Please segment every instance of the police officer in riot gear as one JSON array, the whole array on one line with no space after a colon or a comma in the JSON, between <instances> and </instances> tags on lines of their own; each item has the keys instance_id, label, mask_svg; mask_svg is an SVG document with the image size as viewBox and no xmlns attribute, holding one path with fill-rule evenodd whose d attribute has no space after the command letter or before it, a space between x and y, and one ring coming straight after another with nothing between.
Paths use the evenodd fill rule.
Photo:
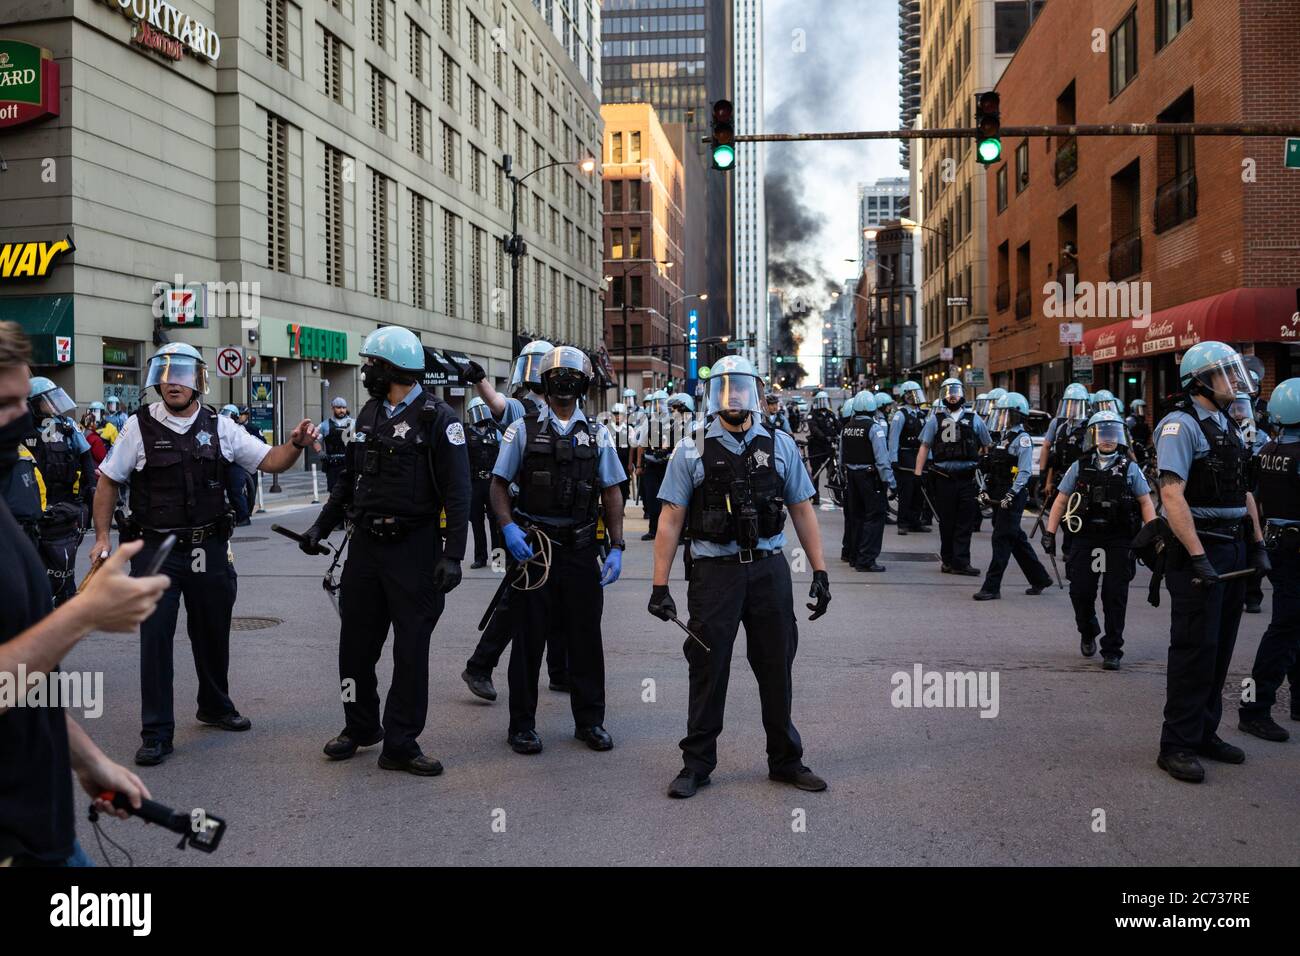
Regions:
<instances>
[{"instance_id":1,"label":"police officer in riot gear","mask_svg":"<svg viewBox=\"0 0 1300 956\"><path fill-rule=\"evenodd\" d=\"M985 394L985 409L981 413L977 402L975 409L977 415L983 421L987 427L998 402L1008 394L1008 390L998 387ZM994 443L999 440L999 436L991 435L991 439Z\"/></svg>"},{"instance_id":2,"label":"police officer in riot gear","mask_svg":"<svg viewBox=\"0 0 1300 956\"><path fill-rule=\"evenodd\" d=\"M1269 440L1269 436L1257 427L1254 401L1251 395L1244 393L1238 393L1228 412L1229 417L1237 427L1244 442L1252 455L1250 487L1251 492L1257 494L1257 485L1259 474L1259 462L1258 457L1263 447ZM1262 576L1247 577L1244 599L1244 609L1246 613L1261 614L1263 599ZM1252 382L1258 385L1258 378L1252 373Z\"/></svg>"},{"instance_id":3,"label":"police officer in riot gear","mask_svg":"<svg viewBox=\"0 0 1300 956\"><path fill-rule=\"evenodd\" d=\"M982 587L973 597L977 602L999 599L1002 576L1009 561L1013 555L1030 584L1025 594L1038 595L1051 586L1051 577L1036 556L1021 525L1033 464L1032 438L1024 431L1023 422L1029 411L1028 401L1017 392L1010 392L999 400L991 416L990 432L1002 436L980 464L985 481L981 504L993 506L992 557Z\"/></svg>"},{"instance_id":4,"label":"police officer in riot gear","mask_svg":"<svg viewBox=\"0 0 1300 956\"><path fill-rule=\"evenodd\" d=\"M764 398L765 410L763 425L770 431L781 430L792 436L793 432L787 412L781 407L779 395L770 391Z\"/></svg>"},{"instance_id":5,"label":"police officer in riot gear","mask_svg":"<svg viewBox=\"0 0 1300 956\"><path fill-rule=\"evenodd\" d=\"M1243 763L1246 754L1216 735L1222 712L1222 691L1241 619L1245 584L1241 577L1223 577L1248 568L1266 574L1270 569L1250 485L1250 451L1226 413L1238 393L1254 387L1239 353L1221 342L1205 341L1188 348L1179 367L1184 400L1160 422L1155 434L1162 506L1175 540L1166 550L1165 582L1171 596L1171 637L1168 657L1167 692L1158 765L1176 779L1197 783L1205 778L1199 757L1227 763Z\"/></svg>"},{"instance_id":6,"label":"police officer in riot gear","mask_svg":"<svg viewBox=\"0 0 1300 956\"><path fill-rule=\"evenodd\" d=\"M506 430L494 471L492 505L514 564L508 574L528 573L527 581L512 597L510 608L513 641L509 666L510 708L509 745L518 754L539 754L543 743L536 732L537 686L544 646L553 629L566 631L570 698L576 737L595 751L609 750L614 744L605 727L604 657L601 633L602 589L618 580L624 548L622 494L617 486L626 478L606 426L588 420L578 405L594 378L589 358L578 348L561 345L546 356L539 371L549 407L527 415ZM602 506L611 548L602 565L596 534L598 506ZM520 488L513 503L508 491L512 482Z\"/></svg>"},{"instance_id":7,"label":"police officer in riot gear","mask_svg":"<svg viewBox=\"0 0 1300 956\"><path fill-rule=\"evenodd\" d=\"M634 469L632 460L634 444L637 436L635 428L629 422L626 405L619 401L611 406L608 427L622 466L626 475L630 476ZM623 495L625 509L631 490L629 477L620 484L620 489Z\"/></svg>"},{"instance_id":8,"label":"police officer in riot gear","mask_svg":"<svg viewBox=\"0 0 1300 956\"><path fill-rule=\"evenodd\" d=\"M492 472L500 446L501 427L494 419L487 404L482 398L475 396L467 404L467 419L465 431L467 443L471 484L471 498L469 520L473 535L474 557L470 568L479 569L487 566L489 554L489 538L493 552L502 546L500 532L492 516L489 494Z\"/></svg>"},{"instance_id":9,"label":"police officer in riot gear","mask_svg":"<svg viewBox=\"0 0 1300 956\"><path fill-rule=\"evenodd\" d=\"M1091 414L1107 411L1123 415L1122 405L1109 389L1100 389L1091 395Z\"/></svg>"},{"instance_id":10,"label":"police officer in riot gear","mask_svg":"<svg viewBox=\"0 0 1300 956\"><path fill-rule=\"evenodd\" d=\"M744 621L748 659L758 681L771 779L811 791L825 790L826 783L803 764L803 745L791 718L792 668L797 642L790 569L783 554L785 513L787 508L815 573L810 591L812 619L823 615L831 598L816 515L810 501L814 489L791 436L769 431L760 423L760 379L746 358L729 354L714 365L709 378L708 425L699 440L680 444L660 493L665 503L661 535L656 541L650 613L667 621L677 616L668 582L682 529L689 529L689 627L693 635L684 642L690 684L687 735L680 743L684 767L668 789L671 797L687 798L708 782L717 762L716 741L721 731L733 648L739 625Z\"/></svg>"},{"instance_id":11,"label":"police officer in riot gear","mask_svg":"<svg viewBox=\"0 0 1300 956\"><path fill-rule=\"evenodd\" d=\"M29 402L36 429L24 440L43 479L45 490L45 507L40 523L40 552L48 573L55 606L59 606L76 593L75 570L76 556L95 496L96 466L89 444L70 415L77 405L50 379L38 376L30 380Z\"/></svg>"},{"instance_id":12,"label":"police officer in riot gear","mask_svg":"<svg viewBox=\"0 0 1300 956\"><path fill-rule=\"evenodd\" d=\"M325 459L325 468L328 491L332 492L334 487L346 464L347 452L347 445L353 440L355 432L355 422L350 414L347 401L341 397L335 397L331 403L332 415L318 426L318 431L322 437L316 448L318 453L323 452Z\"/></svg>"},{"instance_id":13,"label":"police officer in riot gear","mask_svg":"<svg viewBox=\"0 0 1300 956\"><path fill-rule=\"evenodd\" d=\"M649 396L650 402L641 433L641 439L637 452L638 465L637 470L638 482L642 490L642 500L645 516L648 521L648 529L641 540L653 540L656 534L661 508L658 491L666 471L673 446L673 421L666 407L668 395L665 390L657 390Z\"/></svg>"},{"instance_id":14,"label":"police officer in riot gear","mask_svg":"<svg viewBox=\"0 0 1300 956\"><path fill-rule=\"evenodd\" d=\"M855 572L882 572L887 569L876 561L881 552L887 505L887 494L896 488L888 447L888 428L876 415L876 396L865 390L858 393L854 400L855 413L845 426L840 436L840 460L845 473L848 514L853 522L853 530L850 535L849 555Z\"/></svg>"},{"instance_id":15,"label":"police officer in riot gear","mask_svg":"<svg viewBox=\"0 0 1300 956\"><path fill-rule=\"evenodd\" d=\"M1104 669L1120 669L1129 586L1137 570L1130 543L1142 525L1156 518L1149 487L1139 467L1127 454L1130 440L1123 420L1114 412L1099 412L1088 421L1082 456L1063 473L1042 537L1043 550L1050 555L1056 554L1056 531L1063 521L1066 527L1064 549L1072 603L1083 657L1095 655L1099 636ZM1095 603L1100 585L1105 625L1104 632L1096 614Z\"/></svg>"},{"instance_id":16,"label":"police officer in riot gear","mask_svg":"<svg viewBox=\"0 0 1300 956\"><path fill-rule=\"evenodd\" d=\"M420 387L426 357L418 337L407 329L388 325L369 334L362 345L362 382L371 397L357 416L355 438L348 446L343 473L313 526L305 533L301 548L309 554L347 517L354 527L341 577L339 674L344 693L345 728L324 746L324 754L335 761L351 758L358 748L383 743L378 767L423 776L440 775L443 765L423 753L417 740L425 726L428 704L428 659L431 634L444 608L445 595L460 583L470 503L469 463L463 426L450 407ZM394 638L392 682L381 717L375 669L392 626ZM446 512L446 531L440 534L440 513Z\"/></svg>"},{"instance_id":17,"label":"police officer in riot gear","mask_svg":"<svg viewBox=\"0 0 1300 956\"><path fill-rule=\"evenodd\" d=\"M897 530L900 535L916 532L928 532L933 530L924 517L926 511L923 498L914 472L922 433L927 417L920 407L927 403L924 390L919 383L909 380L900 385L901 400L889 421L889 446L891 458L895 465L894 474L897 484Z\"/></svg>"},{"instance_id":18,"label":"police officer in riot gear","mask_svg":"<svg viewBox=\"0 0 1300 956\"><path fill-rule=\"evenodd\" d=\"M853 559L856 526L851 510L851 497L848 492L847 472L844 468L842 457L839 457L837 463L837 477L841 493L841 498L844 514L840 561L851 564ZM856 414L856 394L844 400L841 407L840 434Z\"/></svg>"},{"instance_id":19,"label":"police officer in riot gear","mask_svg":"<svg viewBox=\"0 0 1300 956\"><path fill-rule=\"evenodd\" d=\"M981 573L970 565L970 540L978 512L975 473L981 451L992 443L986 423L964 404L964 385L958 379L950 378L941 383L939 400L922 430L914 475L921 479L926 473L926 464L932 465L931 476L925 486L940 526L942 572L977 577Z\"/></svg>"},{"instance_id":20,"label":"police officer in riot gear","mask_svg":"<svg viewBox=\"0 0 1300 956\"><path fill-rule=\"evenodd\" d=\"M256 495L252 477L238 462L228 462L226 470L227 493L234 512L235 527L251 526L251 516L250 495ZM239 411L236 405L228 404L221 409L219 414L237 423Z\"/></svg>"},{"instance_id":21,"label":"police officer in riot gear","mask_svg":"<svg viewBox=\"0 0 1300 956\"><path fill-rule=\"evenodd\" d=\"M1087 389L1082 384L1072 383L1064 390L1056 415L1049 424L1039 458L1039 471L1044 477L1043 486L1050 502L1056 485L1073 464L1083 456L1083 444L1088 432L1090 415Z\"/></svg>"},{"instance_id":22,"label":"police officer in riot gear","mask_svg":"<svg viewBox=\"0 0 1300 956\"><path fill-rule=\"evenodd\" d=\"M838 422L831 408L828 393L822 389L815 393L808 421L808 465L815 489L813 500L814 506L820 505L820 495L821 473L828 467L838 442Z\"/></svg>"},{"instance_id":23,"label":"police officer in riot gear","mask_svg":"<svg viewBox=\"0 0 1300 956\"><path fill-rule=\"evenodd\" d=\"M105 411L104 420L114 426L116 430L120 433L125 424L128 417L121 409L121 401L117 395L110 395L105 400Z\"/></svg>"},{"instance_id":24,"label":"police officer in riot gear","mask_svg":"<svg viewBox=\"0 0 1300 956\"><path fill-rule=\"evenodd\" d=\"M554 347L551 343L541 340L535 340L526 344L514 361L509 387L512 395L508 397L500 394L487 379L485 370L472 360L462 374L463 381L475 388L479 397L485 401L494 416L503 429L529 412L542 408L544 401L539 375L541 362Z\"/></svg>"},{"instance_id":25,"label":"police officer in riot gear","mask_svg":"<svg viewBox=\"0 0 1300 956\"><path fill-rule=\"evenodd\" d=\"M1132 401L1129 406L1129 413L1125 418L1125 423L1132 441L1132 451L1139 465L1145 465L1150 452L1151 442L1151 428L1146 416L1146 408L1147 404L1144 399L1138 398Z\"/></svg>"},{"instance_id":26,"label":"police officer in riot gear","mask_svg":"<svg viewBox=\"0 0 1300 956\"><path fill-rule=\"evenodd\" d=\"M1257 459L1260 467L1257 503L1261 520L1265 522L1265 541L1270 554L1273 601L1272 619L1257 649L1251 674L1254 684L1254 700L1242 699L1239 712L1239 730L1268 741L1285 742L1291 734L1273 719L1271 710L1284 677L1290 676L1292 720L1300 720L1300 378L1291 378L1277 385L1269 399L1269 410L1279 430L1264 446Z\"/></svg>"},{"instance_id":27,"label":"police officer in riot gear","mask_svg":"<svg viewBox=\"0 0 1300 956\"><path fill-rule=\"evenodd\" d=\"M228 691L229 633L237 579L228 559L228 542L234 523L227 497L227 468L235 461L248 471L284 472L317 436L311 421L305 419L293 428L286 443L271 448L239 427L232 418L215 414L198 400L208 389L207 367L199 351L188 344L174 343L162 347L150 361L145 388L155 387L162 401L140 406L123 427L112 453L101 465L101 478L94 501L95 564L109 554L109 531L121 484L129 484L130 516L123 540L143 539L144 547L131 561L136 574L149 566L161 542L171 534L178 540L161 569L172 581L151 617L140 628L142 743L134 758L138 765L158 765L173 749L173 644L179 606L183 597L198 681L198 721L229 731L247 731L252 723L237 711Z\"/></svg>"}]
</instances>

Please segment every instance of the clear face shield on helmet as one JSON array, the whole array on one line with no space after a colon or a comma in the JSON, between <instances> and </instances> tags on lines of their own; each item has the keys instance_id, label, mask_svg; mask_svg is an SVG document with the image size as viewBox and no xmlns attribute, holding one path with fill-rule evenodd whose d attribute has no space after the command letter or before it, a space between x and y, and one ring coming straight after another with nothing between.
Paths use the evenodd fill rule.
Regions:
<instances>
[{"instance_id":1,"label":"clear face shield on helmet","mask_svg":"<svg viewBox=\"0 0 1300 956\"><path fill-rule=\"evenodd\" d=\"M903 402L909 406L914 407L920 407L926 403L926 397L923 389L917 388L905 391L902 396Z\"/></svg>"},{"instance_id":2,"label":"clear face shield on helmet","mask_svg":"<svg viewBox=\"0 0 1300 956\"><path fill-rule=\"evenodd\" d=\"M1100 412L1112 412L1118 414L1120 410L1118 401L1115 399L1111 398L1098 400L1093 408L1093 414Z\"/></svg>"},{"instance_id":3,"label":"clear face shield on helmet","mask_svg":"<svg viewBox=\"0 0 1300 956\"><path fill-rule=\"evenodd\" d=\"M1020 423L1022 419L1021 413L1016 408L995 408L989 413L986 423L988 430L994 433L1003 434L1010 430Z\"/></svg>"},{"instance_id":4,"label":"clear face shield on helmet","mask_svg":"<svg viewBox=\"0 0 1300 956\"><path fill-rule=\"evenodd\" d=\"M485 403L476 405L469 409L470 424L477 424L489 420L492 416L490 408Z\"/></svg>"},{"instance_id":5,"label":"clear face shield on helmet","mask_svg":"<svg viewBox=\"0 0 1300 956\"><path fill-rule=\"evenodd\" d=\"M993 400L986 398L977 398L974 404L974 410L976 415L982 418L986 418L993 409Z\"/></svg>"},{"instance_id":6,"label":"clear face shield on helmet","mask_svg":"<svg viewBox=\"0 0 1300 956\"><path fill-rule=\"evenodd\" d=\"M207 394L208 384L206 365L189 356L181 355L154 356L150 363L145 388L167 385L179 385L190 389L199 394Z\"/></svg>"},{"instance_id":7,"label":"clear face shield on helmet","mask_svg":"<svg viewBox=\"0 0 1300 956\"><path fill-rule=\"evenodd\" d=\"M1121 446L1128 447L1128 441L1127 430L1122 422L1114 421L1103 421L1090 426L1087 430L1084 442L1084 451L1091 451L1095 450L1104 455L1111 455Z\"/></svg>"},{"instance_id":8,"label":"clear face shield on helmet","mask_svg":"<svg viewBox=\"0 0 1300 956\"><path fill-rule=\"evenodd\" d=\"M1195 372L1191 377L1207 391L1213 393L1220 407L1230 404L1238 393L1243 393L1253 398L1257 393L1257 387L1241 355L1231 354Z\"/></svg>"},{"instance_id":9,"label":"clear face shield on helmet","mask_svg":"<svg viewBox=\"0 0 1300 956\"><path fill-rule=\"evenodd\" d=\"M1239 427L1254 421L1254 411L1252 403L1249 398L1237 397L1228 408L1228 414Z\"/></svg>"},{"instance_id":10,"label":"clear face shield on helmet","mask_svg":"<svg viewBox=\"0 0 1300 956\"><path fill-rule=\"evenodd\" d=\"M1084 420L1088 418L1088 403L1086 399L1077 399L1063 398L1058 406L1057 417L1063 419L1073 421Z\"/></svg>"},{"instance_id":11,"label":"clear face shield on helmet","mask_svg":"<svg viewBox=\"0 0 1300 956\"><path fill-rule=\"evenodd\" d=\"M760 387L755 376L738 373L724 373L709 377L707 411L708 415L721 414L731 420L739 420L749 413L757 414L760 410Z\"/></svg>"},{"instance_id":12,"label":"clear face shield on helmet","mask_svg":"<svg viewBox=\"0 0 1300 956\"><path fill-rule=\"evenodd\" d=\"M813 401L813 407L815 410L820 409L830 409L831 405L829 397L825 396L816 396Z\"/></svg>"},{"instance_id":13,"label":"clear face shield on helmet","mask_svg":"<svg viewBox=\"0 0 1300 956\"><path fill-rule=\"evenodd\" d=\"M952 405L958 404L964 400L964 388L960 383L952 382L941 387L940 398L945 404Z\"/></svg>"},{"instance_id":14,"label":"clear face shield on helmet","mask_svg":"<svg viewBox=\"0 0 1300 956\"><path fill-rule=\"evenodd\" d=\"M540 373L543 361L549 353L537 352L521 353L515 360L512 370L510 385L510 390L515 390L529 388L534 386L540 389L541 384Z\"/></svg>"},{"instance_id":15,"label":"clear face shield on helmet","mask_svg":"<svg viewBox=\"0 0 1300 956\"><path fill-rule=\"evenodd\" d=\"M57 387L34 398L33 403L38 413L50 416L60 416L67 415L76 410L76 404L66 393L63 389Z\"/></svg>"}]
</instances>

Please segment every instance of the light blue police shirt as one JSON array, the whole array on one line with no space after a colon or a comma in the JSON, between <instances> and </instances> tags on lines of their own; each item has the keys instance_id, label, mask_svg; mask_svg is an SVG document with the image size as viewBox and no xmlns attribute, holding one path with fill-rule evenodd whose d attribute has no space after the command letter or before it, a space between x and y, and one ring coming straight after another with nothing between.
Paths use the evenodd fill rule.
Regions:
<instances>
[{"instance_id":1,"label":"light blue police shirt","mask_svg":"<svg viewBox=\"0 0 1300 956\"><path fill-rule=\"evenodd\" d=\"M526 407L523 401L513 398L505 398L505 408L501 416L498 420L503 429L507 427L533 410L546 407L544 402L534 392L525 396L530 406Z\"/></svg>"},{"instance_id":2,"label":"light blue police shirt","mask_svg":"<svg viewBox=\"0 0 1300 956\"><path fill-rule=\"evenodd\" d=\"M934 460L932 452L938 430L939 412L934 412L928 418L923 428L919 441L930 450L927 460L927 464L946 472L963 472L973 470L977 464L976 460L960 460L940 462ZM964 407L951 415L957 421L968 415L971 419L977 442L982 446L992 445L992 438L984 421L970 409ZM946 407L942 410L947 411Z\"/></svg>"},{"instance_id":3,"label":"light blue police shirt","mask_svg":"<svg viewBox=\"0 0 1300 956\"><path fill-rule=\"evenodd\" d=\"M1007 450L1016 456L1017 462L1017 473L1012 483L1011 492L1018 493L1027 485L1033 474L1033 458L1034 452L1032 438L1026 433L1021 425L1017 425L1003 435Z\"/></svg>"},{"instance_id":4,"label":"light blue police shirt","mask_svg":"<svg viewBox=\"0 0 1300 956\"><path fill-rule=\"evenodd\" d=\"M120 432L126 423L128 416L123 411L118 413L106 414L104 417L105 422L111 423Z\"/></svg>"},{"instance_id":5,"label":"light blue police shirt","mask_svg":"<svg viewBox=\"0 0 1300 956\"><path fill-rule=\"evenodd\" d=\"M704 480L705 468L701 453L693 440L683 440L676 448L669 462L659 493L660 500L684 508L688 507L694 491ZM775 464L778 477L783 480L783 495L788 507L810 499L815 491L794 439L787 433L778 430L773 437ZM728 450L738 454L743 452L755 438L769 435L768 430L751 416L751 427L743 434L730 432L716 417L707 424L704 435L708 438L718 438ZM692 540L690 544L692 558L720 557L737 554L741 550L735 541L725 544ZM785 535L783 531L774 536L759 539L755 548L762 550L774 550L784 547Z\"/></svg>"},{"instance_id":6,"label":"light blue police shirt","mask_svg":"<svg viewBox=\"0 0 1300 956\"><path fill-rule=\"evenodd\" d=\"M1126 479L1129 490L1136 497L1142 497L1150 494L1150 487L1138 465L1129 458L1126 473ZM1071 465L1059 483L1058 490L1061 494L1068 496L1074 492L1076 488L1080 464L1083 458Z\"/></svg>"},{"instance_id":7,"label":"light blue police shirt","mask_svg":"<svg viewBox=\"0 0 1300 956\"><path fill-rule=\"evenodd\" d=\"M1156 456L1160 471L1171 473L1184 481L1188 479L1193 462L1209 454L1210 446L1196 418L1186 411L1176 410L1162 419L1156 431ZM1192 516L1208 519L1237 519L1246 516L1247 508L1203 507L1190 507ZM1212 419L1222 430L1235 429L1235 424L1230 424L1226 416L1220 412L1206 410L1197 402L1192 402L1199 420Z\"/></svg>"},{"instance_id":8,"label":"light blue police shirt","mask_svg":"<svg viewBox=\"0 0 1300 956\"><path fill-rule=\"evenodd\" d=\"M869 423L868 437L871 443L876 468L883 482L891 489L896 488L896 481L891 463L894 459L889 453L887 426L877 418L864 416ZM869 469L873 465L863 464L846 464L842 465L846 470L855 471ZM839 461L844 462L843 437L841 433L839 444ZM859 417L855 415L849 421L857 421Z\"/></svg>"},{"instance_id":9,"label":"light blue police shirt","mask_svg":"<svg viewBox=\"0 0 1300 956\"><path fill-rule=\"evenodd\" d=\"M338 426L346 433L346 430L353 425L353 421L351 417L340 420L335 419L331 417L322 421L318 426L318 430L322 439L326 437L329 433L333 423L337 422ZM405 401L402 404L404 408L410 401ZM388 403L385 402L386 410ZM391 413L388 417L392 417Z\"/></svg>"},{"instance_id":10,"label":"light blue police shirt","mask_svg":"<svg viewBox=\"0 0 1300 956\"><path fill-rule=\"evenodd\" d=\"M600 487L605 488L620 484L627 479L611 436L605 425L589 421L581 410L576 408L567 426L561 428L550 407L543 407L539 413L539 420L543 422L550 420L552 431L560 435L567 435L578 421L588 422L589 432L596 443L598 451L597 468L597 480ZM521 419L512 423L504 432L493 470L493 475L513 484L516 480L523 460L524 424ZM568 524L572 519L546 518L547 523L561 525ZM520 510L520 515L526 518L534 517Z\"/></svg>"},{"instance_id":11,"label":"light blue police shirt","mask_svg":"<svg viewBox=\"0 0 1300 956\"><path fill-rule=\"evenodd\" d=\"M43 419L41 432L44 433L44 428L52 419L60 424L70 426L72 434L67 440L75 454L82 455L90 451L89 443L75 422L70 417L66 416L51 416Z\"/></svg>"},{"instance_id":12,"label":"light blue police shirt","mask_svg":"<svg viewBox=\"0 0 1300 956\"><path fill-rule=\"evenodd\" d=\"M417 383L411 389L405 397L395 406L391 405L386 398L383 402L383 407L386 417L390 419L412 405L417 398L422 394L422 387Z\"/></svg>"}]
</instances>

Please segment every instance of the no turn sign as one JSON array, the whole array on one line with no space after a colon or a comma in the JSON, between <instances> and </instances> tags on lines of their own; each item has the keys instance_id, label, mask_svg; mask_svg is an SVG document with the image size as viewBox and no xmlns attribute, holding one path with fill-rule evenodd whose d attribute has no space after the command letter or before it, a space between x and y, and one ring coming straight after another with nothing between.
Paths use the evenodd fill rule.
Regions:
<instances>
[{"instance_id":1,"label":"no turn sign","mask_svg":"<svg viewBox=\"0 0 1300 956\"><path fill-rule=\"evenodd\" d=\"M218 351L216 362L219 377L231 378L240 377L244 374L245 358L243 349L235 346L225 346Z\"/></svg>"}]
</instances>

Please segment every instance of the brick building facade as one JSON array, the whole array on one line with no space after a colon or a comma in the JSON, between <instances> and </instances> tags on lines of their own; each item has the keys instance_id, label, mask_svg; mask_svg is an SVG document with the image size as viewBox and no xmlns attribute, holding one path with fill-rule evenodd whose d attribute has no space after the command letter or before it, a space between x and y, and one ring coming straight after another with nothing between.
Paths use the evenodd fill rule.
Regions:
<instances>
[{"instance_id":1,"label":"brick building facade","mask_svg":"<svg viewBox=\"0 0 1300 956\"><path fill-rule=\"evenodd\" d=\"M1300 282L1300 171L1284 169L1284 141L1278 138L1202 137L1103 138L1004 140L1004 160L987 171L990 344L992 382L1024 392L1036 406L1051 410L1074 371L1067 347L1059 344L1059 322L1082 322L1086 331L1081 353L1094 361L1093 388L1110 388L1127 401L1140 396L1154 403L1177 388L1177 359L1194 342L1218 337L1258 356L1266 370L1264 388L1300 371L1300 325L1293 321ZM1294 0L1242 0L1228 4L1169 0L1080 0L1069 4L1047 4L998 84L1004 125L1172 121L1256 122L1293 120L1300 112L1300 20Z\"/></svg>"}]
</instances>

